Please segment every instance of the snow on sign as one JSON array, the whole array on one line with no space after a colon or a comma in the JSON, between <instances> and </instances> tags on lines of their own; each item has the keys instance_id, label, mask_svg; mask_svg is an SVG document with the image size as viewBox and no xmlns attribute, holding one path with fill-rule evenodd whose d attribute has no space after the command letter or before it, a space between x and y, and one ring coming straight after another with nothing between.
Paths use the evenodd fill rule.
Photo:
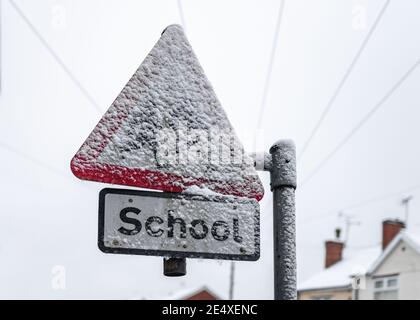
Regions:
<instances>
[{"instance_id":1,"label":"snow on sign","mask_svg":"<svg viewBox=\"0 0 420 320\"><path fill-rule=\"evenodd\" d=\"M259 206L256 200L252 199L212 195L197 195L114 189L105 189L100 192L99 215L99 227L98 244L101 251L108 253L171 256L169 257L223 259L256 261L259 257Z\"/></svg>"},{"instance_id":2,"label":"snow on sign","mask_svg":"<svg viewBox=\"0 0 420 320\"><path fill-rule=\"evenodd\" d=\"M255 170L252 161L245 153L232 128L217 98L180 26L173 25L166 28L160 39L132 77L71 161L71 168L74 174L81 179L174 192L181 192L192 186L197 186L223 194L260 200L263 196L264 190Z\"/></svg>"}]
</instances>

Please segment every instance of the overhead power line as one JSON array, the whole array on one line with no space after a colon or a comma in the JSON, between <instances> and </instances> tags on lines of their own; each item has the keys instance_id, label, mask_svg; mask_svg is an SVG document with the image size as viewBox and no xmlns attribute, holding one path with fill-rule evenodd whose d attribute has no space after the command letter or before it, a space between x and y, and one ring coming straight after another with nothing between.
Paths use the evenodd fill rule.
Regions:
<instances>
[{"instance_id":1,"label":"overhead power line","mask_svg":"<svg viewBox=\"0 0 420 320\"><path fill-rule=\"evenodd\" d=\"M326 117L332 108L337 98L347 81L359 59L366 47L371 38L379 23L382 19L386 10L390 4L390 0L387 0L381 10L375 21L369 31L367 35L343 76L332 96L325 107L321 114L320 118L319 118L310 134L309 138L306 140L298 157L298 161L300 161L311 143L314 137L318 131Z\"/></svg>"},{"instance_id":2,"label":"overhead power line","mask_svg":"<svg viewBox=\"0 0 420 320\"><path fill-rule=\"evenodd\" d=\"M262 101L260 111L257 122L257 130L261 128L264 114L266 106L268 93L269 91L273 67L276 53L278 44L278 40L281 26L283 18L284 9L286 0L282 0L280 5L276 22L274 35L269 61L267 72L264 84L263 91Z\"/></svg>"},{"instance_id":3,"label":"overhead power line","mask_svg":"<svg viewBox=\"0 0 420 320\"><path fill-rule=\"evenodd\" d=\"M359 208L375 203L393 198L395 198L405 193L414 191L420 189L420 185L416 185L411 187L410 187L397 192L390 193L382 195L359 202L345 208L344 210L351 210Z\"/></svg>"},{"instance_id":4,"label":"overhead power line","mask_svg":"<svg viewBox=\"0 0 420 320\"><path fill-rule=\"evenodd\" d=\"M365 125L373 116L388 100L414 71L418 66L420 64L420 60L417 60L415 64L409 69L385 95L365 116L348 134L317 166L303 181L300 185L300 188L307 183L324 167L327 163L342 147L346 145L349 140Z\"/></svg>"},{"instance_id":5,"label":"overhead power line","mask_svg":"<svg viewBox=\"0 0 420 320\"><path fill-rule=\"evenodd\" d=\"M314 216L307 219L303 220L301 224L306 224L312 222L312 221L321 219L335 215L338 212L348 211L365 207L375 203L388 200L388 199L397 198L407 193L413 192L420 189L420 185L415 185L410 187L409 187L396 192L388 193L384 194L371 198L357 202L347 206L339 210L330 211L326 213ZM354 216L356 215L358 214L354 214Z\"/></svg>"},{"instance_id":6,"label":"overhead power line","mask_svg":"<svg viewBox=\"0 0 420 320\"><path fill-rule=\"evenodd\" d=\"M70 178L65 173L44 162L25 153L3 142L0 142L0 148L1 148L22 158L38 166L42 167L47 170L57 175L63 176L67 178Z\"/></svg>"},{"instance_id":7,"label":"overhead power line","mask_svg":"<svg viewBox=\"0 0 420 320\"><path fill-rule=\"evenodd\" d=\"M13 0L9 0L11 5L33 33L56 61L60 65L63 70L69 77L75 85L90 103L101 116L103 112L99 106L94 99L70 70L64 62L59 56L52 48L46 40L31 22L28 18L19 7Z\"/></svg>"},{"instance_id":8,"label":"overhead power line","mask_svg":"<svg viewBox=\"0 0 420 320\"><path fill-rule=\"evenodd\" d=\"M50 172L58 176L65 178L70 181L70 180L74 182L79 180L73 178L69 175L62 171L52 166L45 162L15 148L5 143L0 141L0 149L6 150L6 151L11 153L29 162ZM90 188L91 187L87 184L83 184L81 183L80 185L86 188Z\"/></svg>"}]
</instances>

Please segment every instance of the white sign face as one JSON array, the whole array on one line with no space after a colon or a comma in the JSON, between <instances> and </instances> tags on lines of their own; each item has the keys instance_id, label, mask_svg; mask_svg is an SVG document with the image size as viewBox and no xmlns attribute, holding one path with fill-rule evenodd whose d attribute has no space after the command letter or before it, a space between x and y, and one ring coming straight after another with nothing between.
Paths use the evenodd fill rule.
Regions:
<instances>
[{"instance_id":1,"label":"white sign face","mask_svg":"<svg viewBox=\"0 0 420 320\"><path fill-rule=\"evenodd\" d=\"M100 192L99 211L99 235L98 242L100 250L106 253L150 255L187 258L201 258L256 261L259 257L259 206L257 200L227 196L177 194L115 189L105 189Z\"/></svg>"},{"instance_id":2,"label":"white sign face","mask_svg":"<svg viewBox=\"0 0 420 320\"><path fill-rule=\"evenodd\" d=\"M71 169L79 179L181 193L194 185L222 194L261 200L264 194L263 186L254 167L252 159L247 155L234 130L181 27L173 24L165 30L160 39L121 92L71 161Z\"/></svg>"}]
</instances>

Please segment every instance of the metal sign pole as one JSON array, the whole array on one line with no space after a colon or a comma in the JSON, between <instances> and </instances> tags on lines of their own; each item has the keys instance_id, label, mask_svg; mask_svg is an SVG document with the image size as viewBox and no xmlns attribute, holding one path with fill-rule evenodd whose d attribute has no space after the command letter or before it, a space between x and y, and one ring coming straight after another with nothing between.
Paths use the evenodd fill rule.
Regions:
<instances>
[{"instance_id":1,"label":"metal sign pole","mask_svg":"<svg viewBox=\"0 0 420 320\"><path fill-rule=\"evenodd\" d=\"M270 149L270 154L253 154L255 165L257 170L266 171L270 171L271 188L273 195L273 232L274 262L274 300L293 300L297 299L296 282L296 251L295 228L295 202L296 176L296 157L295 146L293 142L288 140L280 140L273 145Z\"/></svg>"},{"instance_id":2,"label":"metal sign pole","mask_svg":"<svg viewBox=\"0 0 420 320\"><path fill-rule=\"evenodd\" d=\"M271 183L271 189L273 193L273 220L274 242L274 300L294 300L297 298L296 283L296 251L295 228L295 200L296 178L296 154L293 142L281 140L274 144L270 149L271 159L270 177Z\"/></svg>"}]
</instances>

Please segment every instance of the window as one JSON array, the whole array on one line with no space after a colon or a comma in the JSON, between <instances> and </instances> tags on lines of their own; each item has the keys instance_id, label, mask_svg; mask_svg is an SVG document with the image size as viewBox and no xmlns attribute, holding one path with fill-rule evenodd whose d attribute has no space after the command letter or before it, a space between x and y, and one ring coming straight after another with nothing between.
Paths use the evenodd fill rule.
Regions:
<instances>
[{"instance_id":1,"label":"window","mask_svg":"<svg viewBox=\"0 0 420 320\"><path fill-rule=\"evenodd\" d=\"M375 289L378 289L383 288L383 280L379 280L375 281Z\"/></svg>"},{"instance_id":2,"label":"window","mask_svg":"<svg viewBox=\"0 0 420 320\"><path fill-rule=\"evenodd\" d=\"M378 278L374 280L374 300L397 300L398 298L398 277L396 276L389 276L391 277L386 277Z\"/></svg>"}]
</instances>

